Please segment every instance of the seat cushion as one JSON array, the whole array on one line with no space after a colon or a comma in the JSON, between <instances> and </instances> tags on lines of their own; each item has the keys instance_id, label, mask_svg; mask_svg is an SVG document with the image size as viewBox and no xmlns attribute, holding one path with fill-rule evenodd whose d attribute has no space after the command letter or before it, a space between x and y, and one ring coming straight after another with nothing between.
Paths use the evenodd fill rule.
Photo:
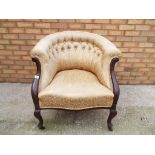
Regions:
<instances>
[{"instance_id":1,"label":"seat cushion","mask_svg":"<svg viewBox=\"0 0 155 155\"><path fill-rule=\"evenodd\" d=\"M65 70L57 73L52 81L49 86L48 86L39 93L39 101L40 107L45 108L57 108L75 110L85 109L89 108L100 107L111 107L112 105L114 95L112 91L108 88L102 85L94 74L90 72L82 70L74 69L72 70Z\"/></svg>"}]
</instances>

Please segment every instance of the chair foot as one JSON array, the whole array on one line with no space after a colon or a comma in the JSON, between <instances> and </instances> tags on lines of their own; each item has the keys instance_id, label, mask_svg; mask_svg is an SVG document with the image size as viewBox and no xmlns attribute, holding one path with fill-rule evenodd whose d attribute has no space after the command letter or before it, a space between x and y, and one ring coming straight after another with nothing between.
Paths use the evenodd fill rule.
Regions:
<instances>
[{"instance_id":1,"label":"chair foot","mask_svg":"<svg viewBox=\"0 0 155 155\"><path fill-rule=\"evenodd\" d=\"M42 125L44 124L40 124L40 123L37 125L39 129L44 130L46 128Z\"/></svg>"},{"instance_id":2,"label":"chair foot","mask_svg":"<svg viewBox=\"0 0 155 155\"><path fill-rule=\"evenodd\" d=\"M112 125L113 126L111 122L113 118L117 115L117 113L116 109L110 109L110 112L107 122L108 129L111 131L113 131Z\"/></svg>"},{"instance_id":3,"label":"chair foot","mask_svg":"<svg viewBox=\"0 0 155 155\"><path fill-rule=\"evenodd\" d=\"M34 112L34 116L39 120L38 127L38 128L42 130L46 128L43 126L43 120L41 115L40 110L35 110Z\"/></svg>"}]
</instances>

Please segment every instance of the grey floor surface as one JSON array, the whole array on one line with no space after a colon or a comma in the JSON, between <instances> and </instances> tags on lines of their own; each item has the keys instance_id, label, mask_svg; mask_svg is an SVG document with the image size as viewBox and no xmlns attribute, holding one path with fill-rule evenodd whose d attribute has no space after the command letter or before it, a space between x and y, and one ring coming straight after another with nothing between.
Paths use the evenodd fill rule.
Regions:
<instances>
[{"instance_id":1,"label":"grey floor surface","mask_svg":"<svg viewBox=\"0 0 155 155\"><path fill-rule=\"evenodd\" d=\"M31 84L0 83L0 134L16 134L20 135L25 134L68 134L83 134L83 135L87 134L91 135L102 134L100 135L109 134L155 134L155 85L121 85L120 87L121 93L117 108L118 114L113 120L114 128L113 132L108 131L106 124L106 120L110 111L100 109L96 110L80 111L76 113L71 111L51 110L46 110L42 111L42 115L44 119L44 123L46 128L44 131L40 130L36 127L37 121L34 117L33 114L34 109L33 104L31 97L30 90Z\"/></svg>"}]
</instances>

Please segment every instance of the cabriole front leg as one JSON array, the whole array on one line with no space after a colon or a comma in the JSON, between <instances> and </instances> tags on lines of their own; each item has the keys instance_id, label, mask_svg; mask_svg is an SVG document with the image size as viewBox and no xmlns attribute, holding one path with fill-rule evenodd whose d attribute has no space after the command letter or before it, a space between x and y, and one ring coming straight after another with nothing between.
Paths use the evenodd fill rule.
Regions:
<instances>
[{"instance_id":1,"label":"cabriole front leg","mask_svg":"<svg viewBox=\"0 0 155 155\"><path fill-rule=\"evenodd\" d=\"M107 122L108 129L111 131L113 131L112 125L113 127L111 120L112 122L112 120L117 114L117 113L116 109L110 109L110 112Z\"/></svg>"},{"instance_id":2,"label":"cabriole front leg","mask_svg":"<svg viewBox=\"0 0 155 155\"><path fill-rule=\"evenodd\" d=\"M43 125L43 121L40 110L35 110L34 112L34 116L39 120L38 127L40 129L45 129L45 127Z\"/></svg>"}]
</instances>

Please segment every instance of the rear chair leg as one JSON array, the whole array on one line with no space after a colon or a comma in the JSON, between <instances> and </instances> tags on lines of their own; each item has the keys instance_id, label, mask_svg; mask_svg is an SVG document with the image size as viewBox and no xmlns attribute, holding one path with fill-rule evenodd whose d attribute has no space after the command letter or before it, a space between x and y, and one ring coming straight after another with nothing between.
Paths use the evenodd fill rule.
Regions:
<instances>
[{"instance_id":1,"label":"rear chair leg","mask_svg":"<svg viewBox=\"0 0 155 155\"><path fill-rule=\"evenodd\" d=\"M43 126L43 120L41 115L40 110L35 110L34 112L34 116L39 120L38 127L38 128L43 130L44 129L46 128Z\"/></svg>"},{"instance_id":2,"label":"rear chair leg","mask_svg":"<svg viewBox=\"0 0 155 155\"><path fill-rule=\"evenodd\" d=\"M117 113L116 109L110 109L110 113L108 118L107 121L107 125L109 130L112 131L113 131L112 125L113 126L111 122L113 118L117 115Z\"/></svg>"}]
</instances>

